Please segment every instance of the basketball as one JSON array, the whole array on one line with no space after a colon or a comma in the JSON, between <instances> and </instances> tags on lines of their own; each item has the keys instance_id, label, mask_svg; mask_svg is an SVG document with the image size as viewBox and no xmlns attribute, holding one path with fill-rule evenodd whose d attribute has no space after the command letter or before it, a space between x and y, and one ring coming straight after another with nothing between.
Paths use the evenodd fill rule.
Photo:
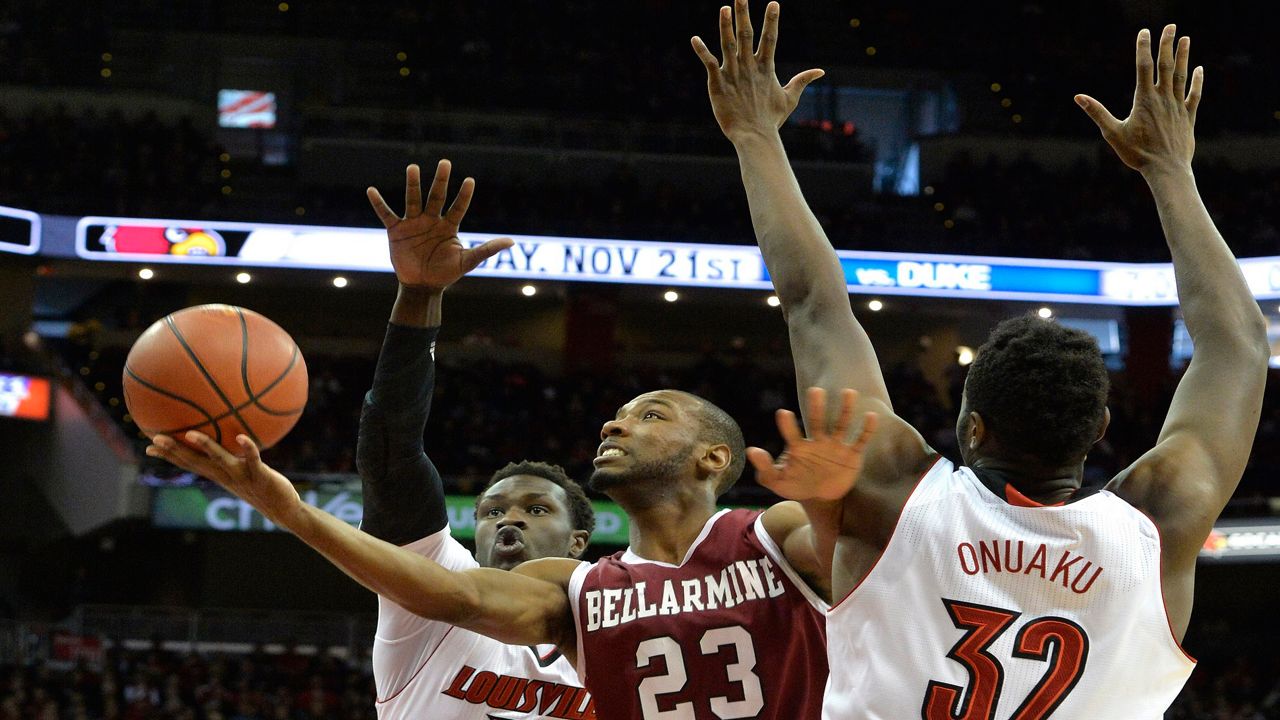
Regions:
<instances>
[{"instance_id":1,"label":"basketball","mask_svg":"<svg viewBox=\"0 0 1280 720\"><path fill-rule=\"evenodd\" d=\"M272 447L290 431L303 411L307 399L308 377L305 362L295 342L280 326L256 312L231 305L211 304L182 309L154 323L137 339L128 353L123 372L124 401L136 425L149 437L162 433L180 439L189 429L203 432L234 453L241 452L234 438L243 432L262 448Z\"/></svg>"}]
</instances>

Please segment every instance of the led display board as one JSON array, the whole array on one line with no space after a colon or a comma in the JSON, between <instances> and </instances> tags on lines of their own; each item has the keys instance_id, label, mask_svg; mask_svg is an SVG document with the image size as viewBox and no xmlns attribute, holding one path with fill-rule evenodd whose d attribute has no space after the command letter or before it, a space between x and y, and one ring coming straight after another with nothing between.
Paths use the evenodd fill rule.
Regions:
<instances>
[{"instance_id":1,"label":"led display board","mask_svg":"<svg viewBox=\"0 0 1280 720\"><path fill-rule=\"evenodd\" d=\"M1120 305L1174 305L1177 301L1173 270L1170 263L1120 263L838 250L850 293L955 298ZM100 217L84 217L76 224L75 255L92 260L390 272L391 267L383 230L228 222ZM472 275L508 279L600 282L758 290L771 290L770 277L757 248L751 245L725 245L514 235L515 245L483 263ZM1256 298L1280 298L1280 256L1240 260L1241 269ZM460 240L472 246L494 237L489 234L461 233Z\"/></svg>"},{"instance_id":2,"label":"led display board","mask_svg":"<svg viewBox=\"0 0 1280 720\"><path fill-rule=\"evenodd\" d=\"M50 411L51 387L49 379L16 374L0 373L0 416L39 421L48 420Z\"/></svg>"},{"instance_id":3,"label":"led display board","mask_svg":"<svg viewBox=\"0 0 1280 720\"><path fill-rule=\"evenodd\" d=\"M30 255L40 251L42 227L41 218L37 213L20 209L0 206L0 252Z\"/></svg>"}]
</instances>

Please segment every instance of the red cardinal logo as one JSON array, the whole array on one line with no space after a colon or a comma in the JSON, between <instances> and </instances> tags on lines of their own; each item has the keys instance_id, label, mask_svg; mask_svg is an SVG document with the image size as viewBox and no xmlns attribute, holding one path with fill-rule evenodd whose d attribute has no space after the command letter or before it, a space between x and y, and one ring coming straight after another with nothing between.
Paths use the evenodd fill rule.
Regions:
<instances>
[{"instance_id":1,"label":"red cardinal logo","mask_svg":"<svg viewBox=\"0 0 1280 720\"><path fill-rule=\"evenodd\" d=\"M215 231L193 228L146 226L112 225L105 229L101 241L108 251L118 253L167 255L221 256L226 254L225 240Z\"/></svg>"}]
</instances>

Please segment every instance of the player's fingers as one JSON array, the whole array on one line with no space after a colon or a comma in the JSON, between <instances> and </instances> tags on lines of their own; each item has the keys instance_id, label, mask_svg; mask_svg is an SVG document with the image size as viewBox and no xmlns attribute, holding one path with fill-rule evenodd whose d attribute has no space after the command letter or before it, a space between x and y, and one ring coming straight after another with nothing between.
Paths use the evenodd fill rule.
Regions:
<instances>
[{"instance_id":1,"label":"player's fingers","mask_svg":"<svg viewBox=\"0 0 1280 720\"><path fill-rule=\"evenodd\" d=\"M1190 115L1190 120L1193 127L1194 127L1197 109L1201 99L1204 73L1203 67L1196 67L1192 74L1189 91L1185 101L1185 105Z\"/></svg>"},{"instance_id":2,"label":"player's fingers","mask_svg":"<svg viewBox=\"0 0 1280 720\"><path fill-rule=\"evenodd\" d=\"M795 75L791 79L783 89L793 106L797 103L800 96L809 84L825 75L825 70L815 68L804 71Z\"/></svg>"},{"instance_id":3,"label":"player's fingers","mask_svg":"<svg viewBox=\"0 0 1280 720\"><path fill-rule=\"evenodd\" d=\"M867 411L863 417L863 425L858 437L853 444L851 449L855 452L860 454L863 453L874 435L879 423L879 417L878 413Z\"/></svg>"},{"instance_id":4,"label":"player's fingers","mask_svg":"<svg viewBox=\"0 0 1280 720\"><path fill-rule=\"evenodd\" d=\"M756 471L757 482L764 483L773 481L779 473L773 458L767 451L757 447L748 447L746 451L746 457Z\"/></svg>"},{"instance_id":5,"label":"player's fingers","mask_svg":"<svg viewBox=\"0 0 1280 720\"><path fill-rule=\"evenodd\" d=\"M804 438L802 433L795 413L784 409L779 409L775 414L775 421L778 428L779 432L787 446L791 446L803 442Z\"/></svg>"},{"instance_id":6,"label":"player's fingers","mask_svg":"<svg viewBox=\"0 0 1280 720\"><path fill-rule=\"evenodd\" d=\"M832 435L842 441L846 438L852 420L854 408L857 402L858 394L856 390L846 388L841 391L841 407L832 430Z\"/></svg>"},{"instance_id":7,"label":"player's fingers","mask_svg":"<svg viewBox=\"0 0 1280 720\"><path fill-rule=\"evenodd\" d=\"M462 268L463 274L468 273L489 258L504 250L514 246L514 241L510 238L497 238L483 243L473 248L464 250L462 254Z\"/></svg>"},{"instance_id":8,"label":"player's fingers","mask_svg":"<svg viewBox=\"0 0 1280 720\"><path fill-rule=\"evenodd\" d=\"M778 34L780 8L778 2L770 2L766 8L760 44L756 57L758 63L766 70L772 72L774 67L774 60Z\"/></svg>"},{"instance_id":9,"label":"player's fingers","mask_svg":"<svg viewBox=\"0 0 1280 720\"><path fill-rule=\"evenodd\" d=\"M1077 94L1074 98L1076 102L1096 124L1106 139L1112 137L1122 122L1117 119L1098 101L1087 95Z\"/></svg>"},{"instance_id":10,"label":"player's fingers","mask_svg":"<svg viewBox=\"0 0 1280 720\"><path fill-rule=\"evenodd\" d=\"M706 46L700 37L694 36L691 40L691 44L696 54L706 69L708 78L708 85L713 90L718 90L720 83L720 66L719 61L711 51Z\"/></svg>"},{"instance_id":11,"label":"player's fingers","mask_svg":"<svg viewBox=\"0 0 1280 720\"><path fill-rule=\"evenodd\" d=\"M450 160L442 159L438 163L435 175L427 196L426 206L422 211L431 216L439 216L443 210L447 194L451 167Z\"/></svg>"},{"instance_id":12,"label":"player's fingers","mask_svg":"<svg viewBox=\"0 0 1280 720\"><path fill-rule=\"evenodd\" d=\"M1187 91L1186 84L1189 59L1190 37L1184 36L1178 40L1173 69L1172 82L1172 89L1177 97L1185 97Z\"/></svg>"},{"instance_id":13,"label":"player's fingers","mask_svg":"<svg viewBox=\"0 0 1280 720\"><path fill-rule=\"evenodd\" d=\"M826 391L819 387L811 387L806 390L805 397L807 425L807 434L810 439L818 439L828 435L828 421L826 411Z\"/></svg>"},{"instance_id":14,"label":"player's fingers","mask_svg":"<svg viewBox=\"0 0 1280 720\"><path fill-rule=\"evenodd\" d=\"M251 465L259 465L261 462L260 452L258 447L251 438L244 434L240 434L235 437L237 443L244 452L243 458Z\"/></svg>"},{"instance_id":15,"label":"player's fingers","mask_svg":"<svg viewBox=\"0 0 1280 720\"><path fill-rule=\"evenodd\" d=\"M1175 62L1174 53L1174 38L1176 31L1176 25L1170 24L1163 29L1159 42L1157 61L1157 85L1160 89L1168 91L1173 88L1173 71Z\"/></svg>"},{"instance_id":16,"label":"player's fingers","mask_svg":"<svg viewBox=\"0 0 1280 720\"><path fill-rule=\"evenodd\" d=\"M367 188L366 193L368 199L372 207L379 219L386 229L390 229L400 222L401 218L389 207L377 189L371 186Z\"/></svg>"},{"instance_id":17,"label":"player's fingers","mask_svg":"<svg viewBox=\"0 0 1280 720\"><path fill-rule=\"evenodd\" d=\"M743 62L747 62L753 59L754 45L754 32L747 0L736 0L734 16L737 27L737 36L739 60Z\"/></svg>"},{"instance_id":18,"label":"player's fingers","mask_svg":"<svg viewBox=\"0 0 1280 720\"><path fill-rule=\"evenodd\" d=\"M1138 92L1149 91L1154 83L1154 65L1151 53L1150 42L1150 30L1143 28L1138 35L1136 45L1136 83Z\"/></svg>"},{"instance_id":19,"label":"player's fingers","mask_svg":"<svg viewBox=\"0 0 1280 720\"><path fill-rule=\"evenodd\" d=\"M721 48L721 55L723 59L722 69L727 72L731 72L737 68L736 56L737 52L737 46L733 30L732 11L728 6L723 6L720 11L719 20L719 29Z\"/></svg>"},{"instance_id":20,"label":"player's fingers","mask_svg":"<svg viewBox=\"0 0 1280 720\"><path fill-rule=\"evenodd\" d=\"M463 182L458 193L446 214L446 221L459 226L469 208L474 192L475 186L475 182L474 178L468 177Z\"/></svg>"},{"instance_id":21,"label":"player's fingers","mask_svg":"<svg viewBox=\"0 0 1280 720\"><path fill-rule=\"evenodd\" d=\"M405 218L417 217L422 211L422 199L420 169L417 164L411 164L406 167L405 200Z\"/></svg>"},{"instance_id":22,"label":"player's fingers","mask_svg":"<svg viewBox=\"0 0 1280 720\"><path fill-rule=\"evenodd\" d=\"M152 445L148 447L147 454L155 457L159 457L177 466L194 473L207 474L205 468L209 462L207 458L189 447L171 437L163 435L157 435L152 438ZM158 452L151 452L154 447Z\"/></svg>"},{"instance_id":23,"label":"player's fingers","mask_svg":"<svg viewBox=\"0 0 1280 720\"><path fill-rule=\"evenodd\" d=\"M235 457L218 443L203 433L196 431L188 431L184 436L186 441L194 446L208 458L222 465L229 465L235 461Z\"/></svg>"}]
</instances>

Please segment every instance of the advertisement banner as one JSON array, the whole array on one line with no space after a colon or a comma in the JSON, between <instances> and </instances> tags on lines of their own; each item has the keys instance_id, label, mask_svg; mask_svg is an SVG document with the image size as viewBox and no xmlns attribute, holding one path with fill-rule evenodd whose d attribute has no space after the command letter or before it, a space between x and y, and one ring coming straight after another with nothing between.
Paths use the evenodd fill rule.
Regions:
<instances>
[{"instance_id":1,"label":"advertisement banner","mask_svg":"<svg viewBox=\"0 0 1280 720\"><path fill-rule=\"evenodd\" d=\"M186 486L157 488L153 490L152 519L155 526L165 528L228 531L278 531L277 527L246 502L217 487ZM300 490L300 497L310 505L320 508L355 527L359 526L363 513L362 493L357 489L335 489ZM627 545L629 527L625 513L613 502L593 501L596 517L596 528L591 542L615 545ZM452 535L458 539L473 539L475 530L474 497L451 495L445 497Z\"/></svg>"}]
</instances>

